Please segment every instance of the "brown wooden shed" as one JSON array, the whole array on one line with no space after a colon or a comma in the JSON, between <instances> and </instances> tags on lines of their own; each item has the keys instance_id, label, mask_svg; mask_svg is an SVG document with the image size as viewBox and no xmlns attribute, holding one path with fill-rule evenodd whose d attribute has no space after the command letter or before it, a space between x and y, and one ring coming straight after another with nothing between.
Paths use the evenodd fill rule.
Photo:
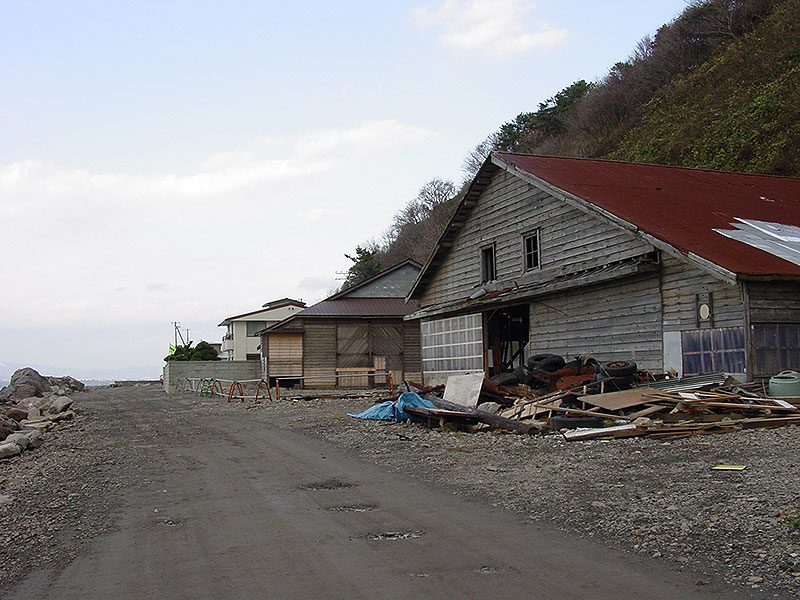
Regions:
<instances>
[{"instance_id":1,"label":"brown wooden shed","mask_svg":"<svg viewBox=\"0 0 800 600\"><path fill-rule=\"evenodd\" d=\"M283 384L300 383L304 387L322 388L343 387L366 387L386 384L386 376L372 374L390 372L395 383L405 379L418 380L422 377L419 321L404 321L404 317L418 309L418 302L404 300L421 270L420 265L410 260L387 269L358 285L338 293L267 329L262 334L262 354L265 360L265 376L271 380L279 377Z\"/></svg>"}]
</instances>

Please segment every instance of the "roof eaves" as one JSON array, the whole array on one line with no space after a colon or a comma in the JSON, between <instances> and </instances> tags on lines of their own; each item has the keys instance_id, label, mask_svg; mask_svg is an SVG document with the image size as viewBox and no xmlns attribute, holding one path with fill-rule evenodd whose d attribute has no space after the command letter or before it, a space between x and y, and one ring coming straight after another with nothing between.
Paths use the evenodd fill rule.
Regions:
<instances>
[{"instance_id":1,"label":"roof eaves","mask_svg":"<svg viewBox=\"0 0 800 600\"><path fill-rule=\"evenodd\" d=\"M477 203L477 199L486 187L498 169L490 153L474 177L458 206L444 229L406 297L406 302L412 299L422 284L429 270L436 266L436 261L444 256L449 250L452 245L451 240L463 226L469 214ZM462 221L457 220L459 216L464 217Z\"/></svg>"},{"instance_id":2,"label":"roof eaves","mask_svg":"<svg viewBox=\"0 0 800 600\"><path fill-rule=\"evenodd\" d=\"M351 293L387 275L404 266L409 264L418 268L418 269L422 269L422 265L414 260L409 258L388 268L383 270L369 278L359 283L344 290L342 290L326 298L322 301L334 300Z\"/></svg>"}]
</instances>

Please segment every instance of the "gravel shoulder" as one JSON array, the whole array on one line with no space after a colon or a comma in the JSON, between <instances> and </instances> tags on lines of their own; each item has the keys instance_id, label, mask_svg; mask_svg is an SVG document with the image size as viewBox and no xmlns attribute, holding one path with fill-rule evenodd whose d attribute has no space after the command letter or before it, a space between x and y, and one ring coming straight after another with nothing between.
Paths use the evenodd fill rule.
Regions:
<instances>
[{"instance_id":1,"label":"gravel shoulder","mask_svg":"<svg viewBox=\"0 0 800 600\"><path fill-rule=\"evenodd\" d=\"M160 412L157 418L139 421L129 417L134 405L163 394L158 387L94 390L76 396L76 419L47 434L43 447L0 463L0 522L0 590L6 589L38 566L59 570L78 554L89 539L114 529L126 501L124 491L156 478L160 462L146 457L169 451L168 433L197 422L223 414L295 430L324 439L384 468L403 471L420 480L518 514L533 522L545 522L601 541L615 548L657 559L675 569L703 573L698 583L721 578L751 588L756 597L792 598L800 595L800 477L794 463L800 449L800 428L790 427L660 442L644 439L566 443L558 436L530 438L491 432L474 434L429 430L421 426L360 421L344 415L370 406L372 399L283 400L254 406L186 395L177 396L174 410ZM748 468L739 472L710 471L718 463L744 464Z\"/></svg>"}]
</instances>

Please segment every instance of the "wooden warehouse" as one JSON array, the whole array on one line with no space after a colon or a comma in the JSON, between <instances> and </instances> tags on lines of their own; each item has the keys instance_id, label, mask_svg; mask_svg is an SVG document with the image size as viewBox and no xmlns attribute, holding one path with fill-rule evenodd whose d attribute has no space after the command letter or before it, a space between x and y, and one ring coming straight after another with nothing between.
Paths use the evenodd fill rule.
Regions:
<instances>
[{"instance_id":1,"label":"wooden warehouse","mask_svg":"<svg viewBox=\"0 0 800 600\"><path fill-rule=\"evenodd\" d=\"M405 299L420 271L420 265L410 260L394 266L355 286L334 295L263 331L261 349L265 364L265 377L272 379L279 378L285 384L302 381L303 387L363 387L386 384L386 376L369 374L391 372L394 381L421 379L421 366L419 322L405 321L403 317L419 308L415 300L407 303Z\"/></svg>"},{"instance_id":2,"label":"wooden warehouse","mask_svg":"<svg viewBox=\"0 0 800 600\"><path fill-rule=\"evenodd\" d=\"M787 368L800 368L800 180L782 177L720 172L610 161L493 153L476 175L408 297L420 303L420 309L406 318L420 321L425 383L443 382L449 374L482 369L491 374L521 364L530 354L555 353L569 358L588 352L600 360L635 360L641 367L690 374L725 371L751 379L768 376Z\"/></svg>"}]
</instances>

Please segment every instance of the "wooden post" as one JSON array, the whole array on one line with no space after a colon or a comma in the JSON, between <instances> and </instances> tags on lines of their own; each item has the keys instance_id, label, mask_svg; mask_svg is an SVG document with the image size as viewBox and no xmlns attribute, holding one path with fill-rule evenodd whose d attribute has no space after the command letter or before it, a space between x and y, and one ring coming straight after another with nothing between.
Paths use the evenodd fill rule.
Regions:
<instances>
[{"instance_id":1,"label":"wooden post","mask_svg":"<svg viewBox=\"0 0 800 600\"><path fill-rule=\"evenodd\" d=\"M277 377L275 381L276 383L276 400L279 401L280 399L280 385L279 380Z\"/></svg>"}]
</instances>

